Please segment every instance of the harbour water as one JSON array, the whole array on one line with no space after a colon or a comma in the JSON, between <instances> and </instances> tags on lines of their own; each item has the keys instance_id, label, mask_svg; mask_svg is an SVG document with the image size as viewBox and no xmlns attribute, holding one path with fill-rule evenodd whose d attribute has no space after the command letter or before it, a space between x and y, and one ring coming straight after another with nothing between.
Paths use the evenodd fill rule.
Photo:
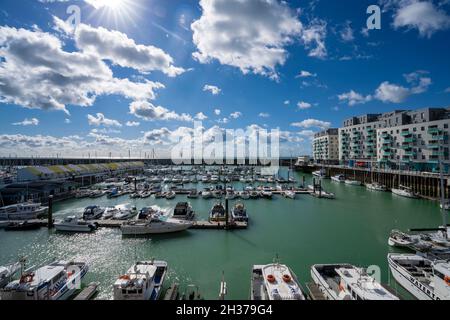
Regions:
<instances>
[{"instance_id":1,"label":"harbour water","mask_svg":"<svg viewBox=\"0 0 450 320\"><path fill-rule=\"evenodd\" d=\"M323 185L325 190L335 193L336 200L317 199L308 195L297 195L296 201L277 196L270 200L261 199L244 201L251 219L248 229L231 231L215 230L189 230L182 233L144 238L123 238L119 229L100 229L92 234L63 234L44 228L37 231L15 232L0 231L0 265L14 261L23 256L27 256L28 266L40 264L55 259L84 258L89 264L90 270L83 283L99 281L99 299L112 299L112 286L117 277L128 269L135 260L148 260L152 257L168 261L169 271L166 288L173 282L179 282L183 288L190 283L198 286L200 293L207 299L217 299L223 271L228 288L227 299L249 299L251 269L252 265L270 263L277 254L281 262L290 266L297 275L302 285L310 281L310 265L317 263L338 263L345 262L361 266L377 265L381 268L382 282L389 282L405 298L411 298L389 278L386 257L387 253L399 249L391 249L386 242L392 229L406 230L416 227L436 227L442 223L438 202L401 198L390 193L369 191L362 187L349 186L324 180ZM145 206L157 205L164 209L173 208L177 202L187 200L186 195L179 195L173 200L151 198L134 200L126 196L114 199L101 198L95 199L75 199L55 204L54 217L58 218L80 212L88 205L95 204L102 206L130 203L136 205L138 209ZM207 219L209 210L217 199L206 200L189 198L198 219ZM295 177L299 182L304 174L296 173ZM307 183L312 180L312 175L306 175ZM236 189L242 189L242 185L236 182ZM203 187L200 182L196 187L201 191ZM230 201L231 208L236 201ZM287 175L285 168L283 175Z\"/></svg>"}]
</instances>

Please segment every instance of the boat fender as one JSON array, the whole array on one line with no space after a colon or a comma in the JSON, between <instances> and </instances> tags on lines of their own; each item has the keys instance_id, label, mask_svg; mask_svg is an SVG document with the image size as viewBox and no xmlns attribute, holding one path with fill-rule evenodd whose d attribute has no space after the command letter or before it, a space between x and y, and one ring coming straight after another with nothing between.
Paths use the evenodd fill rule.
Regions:
<instances>
[{"instance_id":1,"label":"boat fender","mask_svg":"<svg viewBox=\"0 0 450 320\"><path fill-rule=\"evenodd\" d=\"M274 275L270 274L267 276L267 281L270 283L274 283L275 281L276 280Z\"/></svg>"},{"instance_id":2,"label":"boat fender","mask_svg":"<svg viewBox=\"0 0 450 320\"><path fill-rule=\"evenodd\" d=\"M287 282L285 283L290 283L292 279L290 275L285 274L282 278L283 278L283 281Z\"/></svg>"},{"instance_id":3,"label":"boat fender","mask_svg":"<svg viewBox=\"0 0 450 320\"><path fill-rule=\"evenodd\" d=\"M450 276L445 276L444 280L447 285L450 286Z\"/></svg>"}]
</instances>

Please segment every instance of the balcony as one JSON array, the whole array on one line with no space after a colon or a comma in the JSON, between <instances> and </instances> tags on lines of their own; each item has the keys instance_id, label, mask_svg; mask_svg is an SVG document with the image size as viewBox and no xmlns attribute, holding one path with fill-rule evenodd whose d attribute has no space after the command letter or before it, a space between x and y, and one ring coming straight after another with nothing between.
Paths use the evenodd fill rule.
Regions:
<instances>
[{"instance_id":1,"label":"balcony","mask_svg":"<svg viewBox=\"0 0 450 320\"><path fill-rule=\"evenodd\" d=\"M388 133L384 133L380 136L384 139L390 138L390 135Z\"/></svg>"},{"instance_id":2,"label":"balcony","mask_svg":"<svg viewBox=\"0 0 450 320\"><path fill-rule=\"evenodd\" d=\"M366 144L366 146L376 146L376 143L372 141L367 141Z\"/></svg>"},{"instance_id":3,"label":"balcony","mask_svg":"<svg viewBox=\"0 0 450 320\"><path fill-rule=\"evenodd\" d=\"M413 137L408 137L404 139L404 142L407 143L411 143L415 142L415 138Z\"/></svg>"},{"instance_id":4,"label":"balcony","mask_svg":"<svg viewBox=\"0 0 450 320\"><path fill-rule=\"evenodd\" d=\"M410 130L406 131L402 131L401 133L401 136L405 136L403 137L408 136L412 135L413 134L408 131Z\"/></svg>"},{"instance_id":5,"label":"balcony","mask_svg":"<svg viewBox=\"0 0 450 320\"><path fill-rule=\"evenodd\" d=\"M406 150L413 148L412 147L412 145L407 144L403 144L401 147L401 149Z\"/></svg>"},{"instance_id":6,"label":"balcony","mask_svg":"<svg viewBox=\"0 0 450 320\"><path fill-rule=\"evenodd\" d=\"M392 148L389 146L382 146L381 149L384 151L389 150Z\"/></svg>"},{"instance_id":7,"label":"balcony","mask_svg":"<svg viewBox=\"0 0 450 320\"><path fill-rule=\"evenodd\" d=\"M410 157L415 156L417 155L416 151L410 150L411 151L407 151L405 152L405 156L406 156Z\"/></svg>"},{"instance_id":8,"label":"balcony","mask_svg":"<svg viewBox=\"0 0 450 320\"><path fill-rule=\"evenodd\" d=\"M432 128L428 128L428 133L431 134L442 134L442 130L437 127L430 127Z\"/></svg>"}]
</instances>

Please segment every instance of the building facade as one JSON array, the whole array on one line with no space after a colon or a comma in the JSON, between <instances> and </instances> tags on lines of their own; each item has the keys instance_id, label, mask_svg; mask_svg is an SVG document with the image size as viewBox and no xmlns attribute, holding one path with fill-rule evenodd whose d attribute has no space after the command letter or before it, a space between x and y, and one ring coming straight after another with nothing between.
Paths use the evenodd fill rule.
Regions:
<instances>
[{"instance_id":1,"label":"building facade","mask_svg":"<svg viewBox=\"0 0 450 320\"><path fill-rule=\"evenodd\" d=\"M344 126L339 129L339 160L343 163L355 162L362 163L371 163L378 162L380 166L410 170L433 172L438 171L439 159L443 162L445 171L448 172L449 164L450 109L438 108L426 108L413 111L398 110L381 114L372 114L348 119L344 121Z\"/></svg>"},{"instance_id":2,"label":"building facade","mask_svg":"<svg viewBox=\"0 0 450 320\"><path fill-rule=\"evenodd\" d=\"M313 141L313 157L315 162L322 163L331 163L339 161L339 133L338 129L333 128L315 134Z\"/></svg>"}]
</instances>

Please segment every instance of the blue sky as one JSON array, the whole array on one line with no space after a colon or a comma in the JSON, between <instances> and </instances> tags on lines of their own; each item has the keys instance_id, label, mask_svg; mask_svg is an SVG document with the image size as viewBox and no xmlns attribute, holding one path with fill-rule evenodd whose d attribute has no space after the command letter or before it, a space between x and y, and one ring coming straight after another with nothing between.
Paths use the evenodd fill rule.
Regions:
<instances>
[{"instance_id":1,"label":"blue sky","mask_svg":"<svg viewBox=\"0 0 450 320\"><path fill-rule=\"evenodd\" d=\"M175 136L189 133L195 118L202 119L205 130L220 130L224 128L279 128L282 132L283 154L308 154L311 150L310 138L313 133L329 126L338 127L346 117L367 113L378 113L396 109L414 109L424 107L448 107L450 103L449 58L450 54L450 1L389 0L301 1L252 0L243 2L238 0L167 1L163 0L81 0L77 1L47 0L3 0L0 15L0 128L1 155L59 154L66 155L80 155L89 152L127 154L129 148L135 154L153 150L167 150L176 140ZM366 10L371 3L382 7L381 30L365 30L367 17ZM81 8L81 24L73 29L66 11L71 4Z\"/></svg>"}]
</instances>

